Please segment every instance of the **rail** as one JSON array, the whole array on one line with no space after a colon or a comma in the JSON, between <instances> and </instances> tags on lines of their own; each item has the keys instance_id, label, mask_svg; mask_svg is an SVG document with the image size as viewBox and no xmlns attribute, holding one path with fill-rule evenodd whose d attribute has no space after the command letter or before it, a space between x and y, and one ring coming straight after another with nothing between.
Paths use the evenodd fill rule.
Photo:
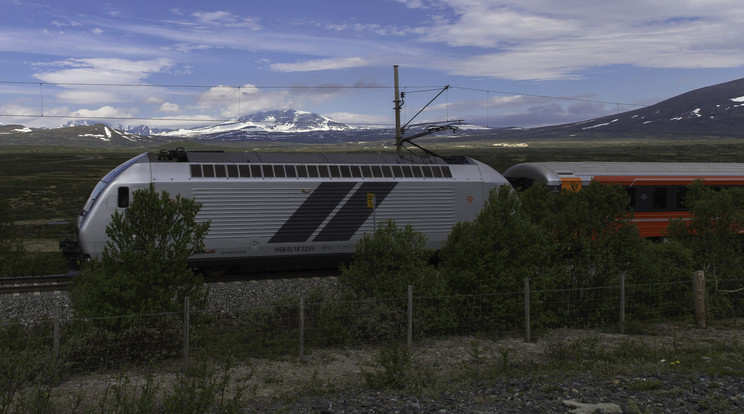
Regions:
<instances>
[{"instance_id":1,"label":"rail","mask_svg":"<svg viewBox=\"0 0 744 414\"><path fill-rule=\"evenodd\" d=\"M22 276L0 278L0 295L4 294L27 293L50 291L63 291L68 290L75 276L71 274L58 274L56 275ZM216 277L204 277L204 283L213 283L243 281L255 281L277 279L294 279L337 276L338 272L326 270L311 271L275 272L253 273L233 273L228 275Z\"/></svg>"},{"instance_id":2,"label":"rail","mask_svg":"<svg viewBox=\"0 0 744 414\"><path fill-rule=\"evenodd\" d=\"M59 274L57 275L46 275L34 276L12 277L0 278L0 294L23 293L35 292L68 290L74 276L67 274Z\"/></svg>"}]
</instances>

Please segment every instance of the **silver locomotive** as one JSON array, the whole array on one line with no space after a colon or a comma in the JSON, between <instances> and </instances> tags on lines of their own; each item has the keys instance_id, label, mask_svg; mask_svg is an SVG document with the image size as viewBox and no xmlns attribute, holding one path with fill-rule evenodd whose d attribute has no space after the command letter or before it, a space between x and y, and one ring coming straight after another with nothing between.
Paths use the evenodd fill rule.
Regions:
<instances>
[{"instance_id":1,"label":"silver locomotive","mask_svg":"<svg viewBox=\"0 0 744 414\"><path fill-rule=\"evenodd\" d=\"M153 184L156 190L192 198L203 205L197 219L211 221L203 252L190 258L190 264L208 274L236 268L244 272L258 272L336 268L354 252L355 244L365 233L373 231L377 223L391 218L399 225L409 225L426 236L429 247L438 248L457 222L472 220L479 213L492 189L509 184L503 176L489 166L467 157L442 158L380 154L187 152L180 149L141 154L116 167L96 185L78 218L78 240L63 242L63 252L70 261L99 256L107 242L105 231L114 211L123 212L131 201L133 192Z\"/></svg>"}]
</instances>

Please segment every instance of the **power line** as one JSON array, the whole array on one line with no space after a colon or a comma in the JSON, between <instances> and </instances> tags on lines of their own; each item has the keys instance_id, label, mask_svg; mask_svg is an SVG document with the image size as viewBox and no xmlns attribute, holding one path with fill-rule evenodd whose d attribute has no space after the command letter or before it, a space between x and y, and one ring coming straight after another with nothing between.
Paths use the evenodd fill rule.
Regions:
<instances>
[{"instance_id":1,"label":"power line","mask_svg":"<svg viewBox=\"0 0 744 414\"><path fill-rule=\"evenodd\" d=\"M9 118L40 118L73 119L127 120L181 122L226 122L234 119L188 117L184 118L162 117L95 116L69 115L44 115L44 86L71 87L115 87L138 88L186 88L197 89L230 88L235 89L238 93L238 113L240 118L240 108L242 103L240 91L249 87L245 86L215 85L159 84L123 83L103 83L14 81L0 80L0 85L39 85L39 114L6 114L0 113L0 117ZM558 96L514 92L456 86L449 86L449 89L454 89L479 92L485 93L488 101L491 94L534 97L543 99L595 103L607 105L642 107L646 105ZM313 86L303 85L286 86L274 85L251 85L250 87L258 89L307 89L311 90L332 89L392 89L392 86L382 85L317 85ZM418 85L416 86L404 86L403 88L407 94L432 92L441 90L442 86ZM380 125L380 123L355 123L355 125ZM486 118L490 116L488 106Z\"/></svg>"},{"instance_id":2,"label":"power line","mask_svg":"<svg viewBox=\"0 0 744 414\"><path fill-rule=\"evenodd\" d=\"M644 107L648 105L627 103L596 100L578 98L533 94L503 91L484 89L452 86L451 89L457 89L475 91L487 93L492 93L504 95L522 96L535 97L539 98L582 102L595 103L614 105L632 106L639 107Z\"/></svg>"},{"instance_id":3,"label":"power line","mask_svg":"<svg viewBox=\"0 0 744 414\"><path fill-rule=\"evenodd\" d=\"M237 86L231 85L198 85L176 84L144 84L122 83L87 83L65 82L43 82L21 81L6 81L0 80L0 84L22 84L26 85L75 86L128 87L149 87L172 88L193 88L197 89L225 87L237 89L245 89L246 85ZM559 96L545 95L477 88L456 86L450 86L451 89L456 89L498 94L505 95L537 97L537 98L584 102L629 106L643 107L647 105L629 103L597 100ZM250 85L258 89L393 89L393 86L383 85L314 85L316 86L300 85L285 86L277 85ZM404 86L404 89L417 89L415 90L406 90L407 93L416 93L436 91L442 90L443 86L439 86L423 85L419 86L414 85L412 86Z\"/></svg>"}]
</instances>

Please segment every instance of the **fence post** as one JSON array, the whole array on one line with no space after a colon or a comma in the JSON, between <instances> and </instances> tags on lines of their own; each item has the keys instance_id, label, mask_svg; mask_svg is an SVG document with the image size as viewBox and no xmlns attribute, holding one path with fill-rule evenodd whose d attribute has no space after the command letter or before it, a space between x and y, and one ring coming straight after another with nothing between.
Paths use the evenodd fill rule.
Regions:
<instances>
[{"instance_id":1,"label":"fence post","mask_svg":"<svg viewBox=\"0 0 744 414\"><path fill-rule=\"evenodd\" d=\"M305 313L305 308L304 297L301 295L299 305L299 361L302 362L304 354L304 335Z\"/></svg>"},{"instance_id":2,"label":"fence post","mask_svg":"<svg viewBox=\"0 0 744 414\"><path fill-rule=\"evenodd\" d=\"M189 364L189 344L190 338L189 334L190 330L190 298L185 296L184 301L184 313L183 317L184 321L183 326L183 365L184 373L188 372Z\"/></svg>"},{"instance_id":3,"label":"fence post","mask_svg":"<svg viewBox=\"0 0 744 414\"><path fill-rule=\"evenodd\" d=\"M412 338L413 320L412 316L413 314L412 305L413 307L412 294L412 285L408 285L408 290L407 294L408 302L407 327L407 346L410 348L412 345Z\"/></svg>"},{"instance_id":4,"label":"fence post","mask_svg":"<svg viewBox=\"0 0 744 414\"><path fill-rule=\"evenodd\" d=\"M700 270L693 273L693 289L695 308L696 324L698 328L706 328L707 325L706 320L706 308L705 285L704 271Z\"/></svg>"},{"instance_id":5,"label":"fence post","mask_svg":"<svg viewBox=\"0 0 744 414\"><path fill-rule=\"evenodd\" d=\"M620 334L625 334L625 274L620 275L620 305L619 326L619 330Z\"/></svg>"},{"instance_id":6,"label":"fence post","mask_svg":"<svg viewBox=\"0 0 744 414\"><path fill-rule=\"evenodd\" d=\"M59 355L60 339L60 328L59 309L59 305L56 305L54 311L53 337L53 350L54 356L56 359Z\"/></svg>"},{"instance_id":7,"label":"fence post","mask_svg":"<svg viewBox=\"0 0 744 414\"><path fill-rule=\"evenodd\" d=\"M530 295L529 278L525 277L524 280L524 289L525 311L525 342L531 342L530 321Z\"/></svg>"}]
</instances>

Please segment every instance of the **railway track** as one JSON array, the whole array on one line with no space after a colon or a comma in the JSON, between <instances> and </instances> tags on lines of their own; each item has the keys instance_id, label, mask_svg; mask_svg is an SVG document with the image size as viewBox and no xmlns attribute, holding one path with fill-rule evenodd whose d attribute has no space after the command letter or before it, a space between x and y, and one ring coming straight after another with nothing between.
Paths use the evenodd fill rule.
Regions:
<instances>
[{"instance_id":1,"label":"railway track","mask_svg":"<svg viewBox=\"0 0 744 414\"><path fill-rule=\"evenodd\" d=\"M68 289L74 277L67 274L60 274L58 275L26 276L22 277L16 277L0 278L0 294L23 293L49 291L60 291Z\"/></svg>"},{"instance_id":2,"label":"railway track","mask_svg":"<svg viewBox=\"0 0 744 414\"><path fill-rule=\"evenodd\" d=\"M0 278L0 294L28 293L50 291L63 291L68 290L70 285L74 279L74 276L69 274L30 276ZM203 282L208 283L230 282L239 281L256 281L276 279L296 279L337 276L338 272L325 270L318 271L271 272L265 273L232 274L216 277L205 277Z\"/></svg>"}]
</instances>

